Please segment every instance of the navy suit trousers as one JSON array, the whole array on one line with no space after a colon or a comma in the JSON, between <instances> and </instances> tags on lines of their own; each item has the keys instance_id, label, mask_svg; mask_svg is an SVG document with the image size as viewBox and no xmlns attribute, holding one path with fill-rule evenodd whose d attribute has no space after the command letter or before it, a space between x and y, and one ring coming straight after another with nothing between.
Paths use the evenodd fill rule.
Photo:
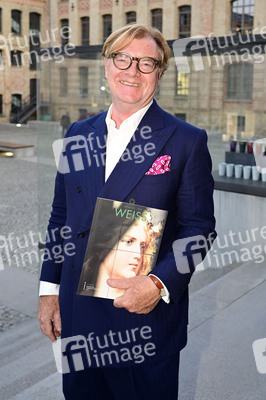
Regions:
<instances>
[{"instance_id":1,"label":"navy suit trousers","mask_svg":"<svg viewBox=\"0 0 266 400\"><path fill-rule=\"evenodd\" d=\"M63 374L63 390L66 400L163 400L177 400L178 396L179 353L171 357L156 362L143 365L123 368L95 368L67 374Z\"/></svg>"}]
</instances>

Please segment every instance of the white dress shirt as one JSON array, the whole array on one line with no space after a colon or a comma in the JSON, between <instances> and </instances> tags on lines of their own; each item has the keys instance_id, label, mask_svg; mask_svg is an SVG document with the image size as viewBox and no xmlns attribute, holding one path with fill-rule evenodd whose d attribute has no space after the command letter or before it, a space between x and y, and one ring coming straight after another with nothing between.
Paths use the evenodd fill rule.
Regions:
<instances>
[{"instance_id":1,"label":"white dress shirt","mask_svg":"<svg viewBox=\"0 0 266 400\"><path fill-rule=\"evenodd\" d=\"M116 127L115 121L111 118L112 109L112 105L109 107L106 118L107 131L106 152L105 177L105 182L112 172L127 146L131 139L135 131L141 120L151 105L153 101L152 99L149 104L142 108L122 122L118 130ZM40 283L39 295L59 295L59 285L50 282L42 281ZM165 302L169 303L170 301L169 293L165 285L161 282L164 286L165 291L166 295L162 297Z\"/></svg>"}]
</instances>

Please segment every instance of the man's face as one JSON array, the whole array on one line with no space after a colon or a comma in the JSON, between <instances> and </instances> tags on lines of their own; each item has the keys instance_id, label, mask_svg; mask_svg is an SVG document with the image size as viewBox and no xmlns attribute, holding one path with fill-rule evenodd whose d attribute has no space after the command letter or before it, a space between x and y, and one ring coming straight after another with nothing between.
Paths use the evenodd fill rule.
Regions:
<instances>
[{"instance_id":1,"label":"man's face","mask_svg":"<svg viewBox=\"0 0 266 400\"><path fill-rule=\"evenodd\" d=\"M106 77L111 91L113 104L117 109L131 106L133 112L143 107L148 104L154 95L159 82L161 71L158 67L151 74L144 74L139 71L137 67L137 62L133 61L131 66L126 70L120 70L113 65L113 61L110 57L109 59L105 59ZM144 57L151 57L157 60L160 60L160 56L157 43L150 37L139 39L134 39L131 44L121 50L120 51L137 58Z\"/></svg>"}]
</instances>

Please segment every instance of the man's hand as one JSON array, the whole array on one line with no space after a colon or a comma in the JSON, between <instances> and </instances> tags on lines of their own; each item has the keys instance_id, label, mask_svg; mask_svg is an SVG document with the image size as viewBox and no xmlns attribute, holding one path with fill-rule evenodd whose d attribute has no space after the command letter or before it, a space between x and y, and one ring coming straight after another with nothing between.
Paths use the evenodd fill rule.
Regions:
<instances>
[{"instance_id":1,"label":"man's hand","mask_svg":"<svg viewBox=\"0 0 266 400\"><path fill-rule=\"evenodd\" d=\"M151 279L147 276L136 276L136 277L124 279L108 279L107 281L108 285L114 288L123 289L126 291L122 296L117 297L114 301L114 306L118 308L124 308L131 312L139 314L145 314L151 312L155 307L159 301L161 297L158 289Z\"/></svg>"},{"instance_id":2,"label":"man's hand","mask_svg":"<svg viewBox=\"0 0 266 400\"><path fill-rule=\"evenodd\" d=\"M40 327L44 335L48 336L49 339L55 342L57 337L59 337L61 333L61 320L59 306L59 295L47 295L45 296L40 296L39 310L38 314L38 318L40 325Z\"/></svg>"}]
</instances>

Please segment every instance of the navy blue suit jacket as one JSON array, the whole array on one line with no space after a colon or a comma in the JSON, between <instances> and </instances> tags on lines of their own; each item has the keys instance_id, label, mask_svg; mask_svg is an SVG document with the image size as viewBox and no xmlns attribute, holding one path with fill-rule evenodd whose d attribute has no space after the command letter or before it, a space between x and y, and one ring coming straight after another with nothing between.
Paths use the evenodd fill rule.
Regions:
<instances>
[{"instance_id":1,"label":"navy blue suit jacket","mask_svg":"<svg viewBox=\"0 0 266 400\"><path fill-rule=\"evenodd\" d=\"M142 120L127 148L127 152L117 165L106 182L104 178L105 168L103 164L105 149L104 145L107 132L105 120L106 112L84 121L73 123L67 131L66 139L76 141L75 136L80 135L87 146L83 160L84 167L77 171L72 165L67 173L57 173L52 211L47 232L54 230L57 242L51 241L46 246L49 251L55 245L73 243L76 249L71 256L65 255L64 263L59 263L52 257L43 262L40 280L61 284L59 297L62 322L62 339L77 335L101 337L111 332L121 332L121 336L135 329L137 335L136 342L133 338L128 346L139 344L144 347L148 340L155 345L143 362L148 362L171 355L179 351L185 346L187 339L188 309L188 285L193 271L185 274L179 272L175 262L172 245L175 240L196 235L207 235L214 230L215 224L213 205L213 179L211 173L211 161L207 146L207 137L206 132L178 119L162 110L154 101ZM136 204L168 210L168 216L157 264L153 271L166 285L170 293L170 305L161 300L152 312L142 315L115 308L112 300L83 296L76 294L96 200L99 197L128 202L134 200ZM171 155L171 171L160 175L144 175L159 155ZM94 345L91 349L91 366L97 366L97 355L100 351L94 338ZM112 361L110 366L137 364L129 355L122 360ZM65 225L71 228L72 236L62 239L58 229ZM150 335L139 335L142 326L149 327ZM150 127L152 133L141 135L143 127ZM112 346L115 350L124 346L119 341ZM143 158L133 156L142 149ZM87 139L90 133L90 144ZM69 152L68 157L74 159Z\"/></svg>"}]
</instances>

